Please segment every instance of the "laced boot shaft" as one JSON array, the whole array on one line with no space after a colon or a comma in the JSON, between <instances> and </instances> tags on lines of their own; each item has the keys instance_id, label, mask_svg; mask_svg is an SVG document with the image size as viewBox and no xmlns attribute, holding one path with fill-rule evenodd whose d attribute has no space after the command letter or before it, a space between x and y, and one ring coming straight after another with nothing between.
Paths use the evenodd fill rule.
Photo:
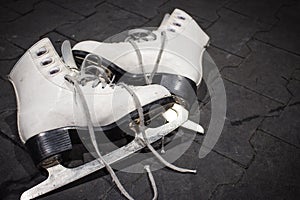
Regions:
<instances>
[{"instance_id":1,"label":"laced boot shaft","mask_svg":"<svg viewBox=\"0 0 300 200\"><path fill-rule=\"evenodd\" d=\"M115 128L115 123L120 124L125 123L131 118L125 117L137 111L130 94L122 87L116 86L112 83L112 78L107 75L101 65L101 61L97 56L89 55L87 59L79 71L72 69L66 64L62 60L58 55L49 39L45 38L38 42L29 49L20 59L14 67L9 76L16 93L18 108L18 124L19 134L22 141L31 147L35 149L33 154L37 155L36 149L42 148L39 143L53 147L54 151L49 154L47 153L49 149L44 149L37 158L37 163L59 151L54 146L58 140L66 140L68 143L62 143L61 146L70 148L69 138L64 136L69 133L65 130L88 126L84 117L85 116L77 113L74 85L69 82L71 77L79 83L82 93L88 104L91 114L91 119L93 126L105 128L107 130ZM143 106L150 107L150 105L160 103L165 105L174 102L168 90L161 86L157 85L150 85L152 86L132 87L141 100ZM66 139L60 139L58 132Z\"/></svg>"},{"instance_id":2,"label":"laced boot shaft","mask_svg":"<svg viewBox=\"0 0 300 200\"><path fill-rule=\"evenodd\" d=\"M202 79L202 61L203 53L208 44L209 38L191 17L183 11L176 9L171 15L166 15L159 28L155 30L137 29L128 31L118 37L113 37L117 42L110 43L91 41L84 41L77 44L73 47L73 51L78 63L89 52L102 57L107 68L112 71L117 75L116 80L122 79L127 83L137 85L141 85L140 77L143 77L145 84L149 84L153 83L160 84L167 88L171 93L187 102L190 106L193 102L195 97L196 88L200 83Z\"/></svg>"}]
</instances>

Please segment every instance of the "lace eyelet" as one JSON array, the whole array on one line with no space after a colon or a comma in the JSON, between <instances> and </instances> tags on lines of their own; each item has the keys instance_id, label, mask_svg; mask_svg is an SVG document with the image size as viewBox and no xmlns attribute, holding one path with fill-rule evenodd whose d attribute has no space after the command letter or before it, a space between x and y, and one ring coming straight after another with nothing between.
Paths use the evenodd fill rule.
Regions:
<instances>
[{"instance_id":1,"label":"lace eyelet","mask_svg":"<svg viewBox=\"0 0 300 200\"><path fill-rule=\"evenodd\" d=\"M70 75L65 75L64 78L65 80L73 85L75 84Z\"/></svg>"},{"instance_id":2,"label":"lace eyelet","mask_svg":"<svg viewBox=\"0 0 300 200\"><path fill-rule=\"evenodd\" d=\"M46 54L48 50L44 47L41 47L36 53L37 56L39 57L45 54L45 52Z\"/></svg>"},{"instance_id":3,"label":"lace eyelet","mask_svg":"<svg viewBox=\"0 0 300 200\"><path fill-rule=\"evenodd\" d=\"M166 29L171 32L176 32L175 29L171 28Z\"/></svg>"},{"instance_id":4,"label":"lace eyelet","mask_svg":"<svg viewBox=\"0 0 300 200\"><path fill-rule=\"evenodd\" d=\"M174 22L173 25L180 27L181 27L181 24Z\"/></svg>"},{"instance_id":5,"label":"lace eyelet","mask_svg":"<svg viewBox=\"0 0 300 200\"><path fill-rule=\"evenodd\" d=\"M177 16L178 19L185 20L186 18L182 16Z\"/></svg>"},{"instance_id":6,"label":"lace eyelet","mask_svg":"<svg viewBox=\"0 0 300 200\"><path fill-rule=\"evenodd\" d=\"M41 61L41 64L44 66L51 64L53 61L53 59L48 57L49 58L45 58L45 59Z\"/></svg>"},{"instance_id":7,"label":"lace eyelet","mask_svg":"<svg viewBox=\"0 0 300 200\"><path fill-rule=\"evenodd\" d=\"M60 70L60 68L56 66L56 67L51 68L49 72L50 75L54 75L58 73Z\"/></svg>"}]
</instances>

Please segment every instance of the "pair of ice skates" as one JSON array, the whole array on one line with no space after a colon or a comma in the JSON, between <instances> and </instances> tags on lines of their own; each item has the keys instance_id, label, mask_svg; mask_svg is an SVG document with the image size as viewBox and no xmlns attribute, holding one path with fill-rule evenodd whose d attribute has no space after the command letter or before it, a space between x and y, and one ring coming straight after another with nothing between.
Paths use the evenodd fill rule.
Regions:
<instances>
[{"instance_id":1,"label":"pair of ice skates","mask_svg":"<svg viewBox=\"0 0 300 200\"><path fill-rule=\"evenodd\" d=\"M72 50L69 42L64 42L62 46L62 60L58 55L48 38L43 39L31 47L16 64L9 76L16 92L18 108L18 127L20 137L27 147L37 165L47 169L49 173L48 179L22 194L21 199L32 199L83 177L105 167L110 173L114 181L122 192L128 199L132 198L121 185L110 165L145 147L149 148L162 163L175 170L183 172L194 172L196 171L179 168L167 162L155 150L151 145L179 127L183 127L192 130L203 133L202 126L188 120L189 108L194 100L196 89L202 78L202 56L209 39L193 19L183 11L176 9L171 15L166 15L158 29L152 30L137 29L129 31L121 41L110 43L103 43L92 41L86 41L76 44ZM60 154L72 149L72 143L68 129L87 130L96 156L95 160L76 168L66 168L60 164ZM102 156L97 143L95 130L101 130L110 134L120 130L121 126L125 133L134 132L135 136L131 142L120 148ZM155 117L161 114L167 122L155 128L145 126Z\"/></svg>"}]
</instances>

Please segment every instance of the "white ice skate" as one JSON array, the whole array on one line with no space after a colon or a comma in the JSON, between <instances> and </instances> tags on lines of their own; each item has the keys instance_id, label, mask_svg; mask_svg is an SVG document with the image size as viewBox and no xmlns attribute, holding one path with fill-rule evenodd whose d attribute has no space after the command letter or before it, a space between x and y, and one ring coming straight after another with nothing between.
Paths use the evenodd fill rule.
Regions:
<instances>
[{"instance_id":1,"label":"white ice skate","mask_svg":"<svg viewBox=\"0 0 300 200\"><path fill-rule=\"evenodd\" d=\"M171 15L166 15L160 26L155 30L151 31L143 29L134 29L115 37L109 40L117 41L112 43L92 41L85 41L77 43L73 48L73 53L77 62L80 63L88 53L92 53L102 57L107 68L111 72L116 75L116 82L120 77L121 80L134 85L141 85L141 82L161 84L166 87L170 92L184 101L187 105L191 105L195 99L195 95L196 87L200 84L202 77L202 62L203 54L209 41L209 38L194 20L188 14L181 10L175 9Z\"/></svg>"},{"instance_id":2,"label":"white ice skate","mask_svg":"<svg viewBox=\"0 0 300 200\"><path fill-rule=\"evenodd\" d=\"M18 128L20 137L27 147L37 165L47 169L49 173L48 179L25 192L21 196L21 200L32 199L79 179L104 167L109 171L120 190L127 198L131 199L116 177L110 165L130 155L146 146L156 153L151 147L151 144L181 126L194 129L193 125L188 119L188 111L182 106L176 103L167 89L159 85L138 86L116 85L112 83L112 74L107 74L97 56L87 55L79 71L75 66L68 43L64 43L62 50L64 56L64 62L59 57L50 41L46 38L33 45L21 58L14 67L9 76L16 92L18 111ZM59 161L60 154L71 149L72 145L68 129L87 129L98 157L97 159L76 168L67 168L62 166ZM132 124L138 127L135 137L129 144L102 156L96 142L94 128L111 132L119 126L126 125L130 130ZM146 119L163 113L168 122L158 128L148 128L144 126ZM194 171L177 168L170 164L165 163L169 167L188 172ZM165 162L160 156L156 155L161 161ZM78 111L77 106L82 109ZM202 128L197 131L202 132Z\"/></svg>"}]
</instances>

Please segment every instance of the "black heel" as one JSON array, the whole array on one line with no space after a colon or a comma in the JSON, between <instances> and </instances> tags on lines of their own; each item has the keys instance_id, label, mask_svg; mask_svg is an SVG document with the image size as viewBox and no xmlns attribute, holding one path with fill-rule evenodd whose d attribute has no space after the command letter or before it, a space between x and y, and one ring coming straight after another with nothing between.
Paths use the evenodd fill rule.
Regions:
<instances>
[{"instance_id":1,"label":"black heel","mask_svg":"<svg viewBox=\"0 0 300 200\"><path fill-rule=\"evenodd\" d=\"M27 140L26 144L25 144L30 153L33 160L36 165L44 167L48 167L55 164L60 161L61 153L72 149L72 145L70 136L68 132L68 130L60 129L56 129L58 130L53 130L41 133Z\"/></svg>"},{"instance_id":2,"label":"black heel","mask_svg":"<svg viewBox=\"0 0 300 200\"><path fill-rule=\"evenodd\" d=\"M188 107L188 108L193 104L197 97L196 92L197 87L195 83L191 80L185 77L177 75L169 74L156 74L153 79L153 83L159 84L167 88L170 92L170 93L174 95L177 101L181 104Z\"/></svg>"}]
</instances>

